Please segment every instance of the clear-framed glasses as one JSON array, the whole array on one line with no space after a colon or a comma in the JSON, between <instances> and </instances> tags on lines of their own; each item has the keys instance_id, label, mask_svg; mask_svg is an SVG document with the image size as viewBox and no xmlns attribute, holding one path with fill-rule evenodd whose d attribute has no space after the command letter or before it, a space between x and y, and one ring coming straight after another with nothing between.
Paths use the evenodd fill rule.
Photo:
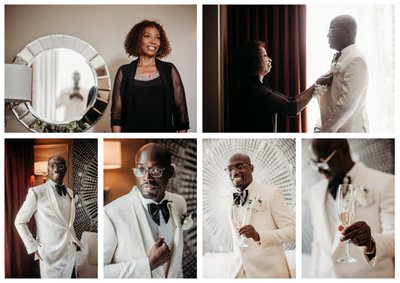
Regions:
<instances>
[{"instance_id":1,"label":"clear-framed glasses","mask_svg":"<svg viewBox=\"0 0 400 283\"><path fill-rule=\"evenodd\" d=\"M312 160L312 161L318 169L324 170L328 170L329 168L328 162L331 160L336 153L337 151L337 149L333 150L325 159L321 159L317 161L318 160Z\"/></svg>"},{"instance_id":2,"label":"clear-framed glasses","mask_svg":"<svg viewBox=\"0 0 400 283\"><path fill-rule=\"evenodd\" d=\"M245 166L249 166L251 164L241 163L237 163L232 165L226 166L228 167L224 169L226 173L230 173L234 170L242 170Z\"/></svg>"},{"instance_id":3,"label":"clear-framed glasses","mask_svg":"<svg viewBox=\"0 0 400 283\"><path fill-rule=\"evenodd\" d=\"M48 166L49 168L53 170L57 168L60 170L64 170L65 168L65 164L61 163L50 163Z\"/></svg>"},{"instance_id":4,"label":"clear-framed glasses","mask_svg":"<svg viewBox=\"0 0 400 283\"><path fill-rule=\"evenodd\" d=\"M333 28L335 27L331 28L329 28L328 33L328 34L332 33L332 31L344 29L340 27Z\"/></svg>"},{"instance_id":5,"label":"clear-framed glasses","mask_svg":"<svg viewBox=\"0 0 400 283\"><path fill-rule=\"evenodd\" d=\"M169 168L169 167L162 168L160 167L153 167L149 169L147 169L140 167L134 167L136 168L132 168L133 172L136 177L143 178L146 174L147 172L151 177L156 178L157 178L161 177L164 171L165 170Z\"/></svg>"}]
</instances>

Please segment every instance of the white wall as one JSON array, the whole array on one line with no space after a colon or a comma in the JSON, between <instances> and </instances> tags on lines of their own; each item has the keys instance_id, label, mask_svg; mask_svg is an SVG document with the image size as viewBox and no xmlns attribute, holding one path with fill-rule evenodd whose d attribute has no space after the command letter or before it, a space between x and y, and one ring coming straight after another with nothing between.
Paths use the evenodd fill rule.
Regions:
<instances>
[{"instance_id":1,"label":"white wall","mask_svg":"<svg viewBox=\"0 0 400 283\"><path fill-rule=\"evenodd\" d=\"M128 63L133 59L127 57L123 47L124 38L134 24L146 19L159 21L166 31L172 48L172 53L163 60L175 63L182 78L185 88L190 120L191 132L197 132L196 85L196 37L196 5L171 5L167 6L143 5L85 5L79 6L73 5L69 6L61 5L48 6L44 5L20 5L16 6L5 5L5 63L12 63L17 53L27 44L39 37L52 34L65 34L77 37L85 41L94 47L106 62L111 76L111 82L113 83L116 72L120 65ZM102 117L91 131L110 132L110 103ZM5 132L25 132L27 131L16 119L11 114Z\"/></svg>"}]
</instances>

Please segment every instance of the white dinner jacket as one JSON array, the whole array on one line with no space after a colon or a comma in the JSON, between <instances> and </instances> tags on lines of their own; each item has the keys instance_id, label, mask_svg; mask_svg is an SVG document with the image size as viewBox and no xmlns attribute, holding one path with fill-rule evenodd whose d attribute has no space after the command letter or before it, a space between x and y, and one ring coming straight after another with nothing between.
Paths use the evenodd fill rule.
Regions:
<instances>
[{"instance_id":1,"label":"white dinner jacket","mask_svg":"<svg viewBox=\"0 0 400 283\"><path fill-rule=\"evenodd\" d=\"M331 85L326 93L318 97L320 109L320 120L316 126L322 132L369 132L369 126L366 107L366 98L368 82L368 76L366 59L361 52L357 49L355 45L350 45L342 50L342 54L338 60L340 67L337 72L333 71L333 80Z\"/></svg>"},{"instance_id":2,"label":"white dinner jacket","mask_svg":"<svg viewBox=\"0 0 400 283\"><path fill-rule=\"evenodd\" d=\"M129 193L113 201L104 208L104 278L177 278L178 274L181 269L183 246L182 216L186 211L186 201L179 195L167 192L165 198L173 202L168 204L173 225L173 242L170 248L172 254L166 272L164 266L160 266L151 272L148 257L151 247L156 243L146 216L146 212L138 196L139 191L136 186Z\"/></svg>"},{"instance_id":3,"label":"white dinner jacket","mask_svg":"<svg viewBox=\"0 0 400 283\"><path fill-rule=\"evenodd\" d=\"M347 175L351 177L352 185L359 190L361 186L365 188L372 199L371 204L363 206L356 203L355 213L355 217L354 221L365 221L371 228L372 236L376 243L376 257L371 260L364 256L362 249L350 244L350 254L358 260L354 263L337 263L337 259L341 257L345 254L344 243L340 243L340 235L339 231L334 235L330 235L327 219L326 209L324 205L328 193L327 190L328 182L325 178L311 188L309 201L314 234L312 246L311 269L311 277L320 277L325 278L329 277L370 278L379 278L394 277L394 219L394 176L386 173L369 168L361 163L356 163Z\"/></svg>"},{"instance_id":4,"label":"white dinner jacket","mask_svg":"<svg viewBox=\"0 0 400 283\"><path fill-rule=\"evenodd\" d=\"M228 203L230 219L234 241L235 267L231 270L235 271L232 277L236 277L241 270L244 270L246 278L290 278L290 272L283 246L286 243L295 241L296 237L295 226L295 222L289 210L285 200L280 190L276 188L254 181L248 186L249 194L245 206L248 206L250 200L261 199L263 208L258 211L247 209L245 219L247 219L246 224L252 224L256 231L259 233L260 239L259 243L247 238L243 241L249 246L239 248L239 239L232 215L232 203Z\"/></svg>"},{"instance_id":5,"label":"white dinner jacket","mask_svg":"<svg viewBox=\"0 0 400 283\"><path fill-rule=\"evenodd\" d=\"M73 225L75 217L75 208L73 191L67 187L67 192L71 200L70 216L66 216L61 213L56 197L56 193L48 180L46 183L35 187L29 188L27 196L15 219L15 226L27 250L28 254L38 251L41 258L40 263L40 272L42 278L71 278L73 268L75 264L76 248L75 244L83 248L79 240L77 239ZM27 225L30 220L33 214L36 221L36 238L33 237ZM38 260L37 255L34 260Z\"/></svg>"}]
</instances>

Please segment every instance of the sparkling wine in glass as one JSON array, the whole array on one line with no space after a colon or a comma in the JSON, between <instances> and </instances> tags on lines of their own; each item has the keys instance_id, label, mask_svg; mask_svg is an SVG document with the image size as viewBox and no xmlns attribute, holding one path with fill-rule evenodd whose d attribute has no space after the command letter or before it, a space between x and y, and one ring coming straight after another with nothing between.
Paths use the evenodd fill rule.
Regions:
<instances>
[{"instance_id":1,"label":"sparkling wine in glass","mask_svg":"<svg viewBox=\"0 0 400 283\"><path fill-rule=\"evenodd\" d=\"M354 188L351 184L341 184L339 186L336 199L338 212L339 221L345 228L351 224L354 218L354 201L355 203L354 197L355 193ZM336 260L339 262L354 262L358 261L349 254L349 239L345 243L345 256Z\"/></svg>"},{"instance_id":2,"label":"sparkling wine in glass","mask_svg":"<svg viewBox=\"0 0 400 283\"><path fill-rule=\"evenodd\" d=\"M232 214L235 226L237 230L238 231L243 225L244 227L244 220L245 208L244 210L241 206L233 205L233 209ZM245 237L244 235L240 235L239 238L239 246L242 247L248 247L248 246L244 241Z\"/></svg>"}]
</instances>

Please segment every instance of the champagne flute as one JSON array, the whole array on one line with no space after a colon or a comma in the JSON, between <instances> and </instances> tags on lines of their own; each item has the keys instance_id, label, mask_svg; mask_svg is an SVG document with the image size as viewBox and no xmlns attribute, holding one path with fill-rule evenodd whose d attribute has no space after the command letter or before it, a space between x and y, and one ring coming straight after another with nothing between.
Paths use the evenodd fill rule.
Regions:
<instances>
[{"instance_id":1,"label":"champagne flute","mask_svg":"<svg viewBox=\"0 0 400 283\"><path fill-rule=\"evenodd\" d=\"M244 215L245 211L242 207L237 205L233 205L233 209L232 214L235 226L237 230L238 231L244 224ZM244 242L245 236L243 235L239 235L239 246L242 247L248 247L248 245Z\"/></svg>"},{"instance_id":2,"label":"champagne flute","mask_svg":"<svg viewBox=\"0 0 400 283\"><path fill-rule=\"evenodd\" d=\"M340 184L338 190L337 197L336 197L338 213L339 221L345 228L351 224L354 218L354 203L355 201L354 196L355 192L354 187L350 184ZM351 256L350 257L349 250L349 240L345 240L345 256L336 260L339 262L356 262L357 260Z\"/></svg>"}]
</instances>

